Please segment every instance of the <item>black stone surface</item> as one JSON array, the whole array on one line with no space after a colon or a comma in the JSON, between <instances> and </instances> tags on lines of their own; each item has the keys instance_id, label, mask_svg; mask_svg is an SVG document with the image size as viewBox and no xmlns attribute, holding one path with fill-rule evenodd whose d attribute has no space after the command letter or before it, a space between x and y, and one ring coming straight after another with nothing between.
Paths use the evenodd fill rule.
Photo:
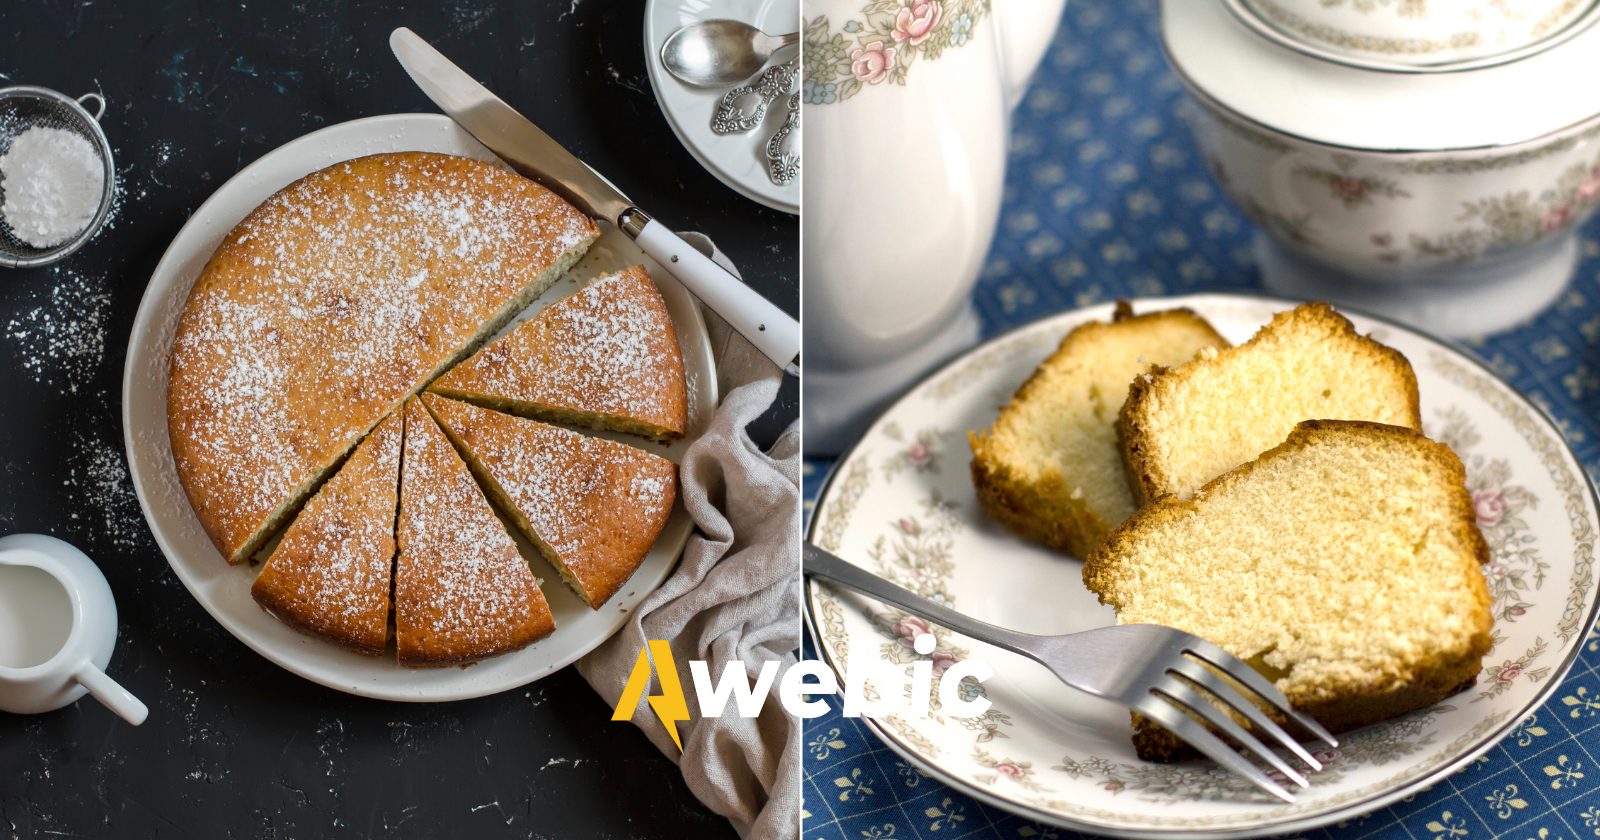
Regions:
<instances>
[{"instance_id":1,"label":"black stone surface","mask_svg":"<svg viewBox=\"0 0 1600 840\"><path fill-rule=\"evenodd\" d=\"M440 706L392 704L349 697L301 680L250 651L209 618L171 573L144 525L123 464L119 394L126 343L136 307L155 263L192 210L239 168L289 140L328 124L374 114L434 110L394 62L385 42L392 27L405 24L431 40L669 224L710 233L761 291L797 311L796 219L745 200L707 174L677 142L655 104L644 67L641 2L245 2L73 0L0 0L0 84L37 84L72 94L101 91L111 105L102 122L114 148L122 195L112 226L58 268L0 273L0 532L51 533L79 545L103 568L119 601L121 637L108 671L152 707L148 723L131 728L88 699L55 713L29 717L0 714L0 837L732 837L726 823L696 802L673 767L631 725L609 722L609 710L572 669L503 695ZM767 441L798 412L793 382L755 434Z\"/></svg>"}]
</instances>

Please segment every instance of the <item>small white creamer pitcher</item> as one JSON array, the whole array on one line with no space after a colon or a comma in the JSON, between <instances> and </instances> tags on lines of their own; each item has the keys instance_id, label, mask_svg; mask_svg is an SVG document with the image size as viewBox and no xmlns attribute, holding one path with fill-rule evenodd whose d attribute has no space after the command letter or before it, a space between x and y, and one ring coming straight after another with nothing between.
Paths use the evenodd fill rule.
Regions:
<instances>
[{"instance_id":1,"label":"small white creamer pitcher","mask_svg":"<svg viewBox=\"0 0 1600 840\"><path fill-rule=\"evenodd\" d=\"M147 716L146 706L102 671L110 659L117 637L117 613L112 593L102 573L88 557L68 543L45 535L17 534L0 538L0 711L22 714L35 714L62 708L88 693L126 721L138 726Z\"/></svg>"}]
</instances>

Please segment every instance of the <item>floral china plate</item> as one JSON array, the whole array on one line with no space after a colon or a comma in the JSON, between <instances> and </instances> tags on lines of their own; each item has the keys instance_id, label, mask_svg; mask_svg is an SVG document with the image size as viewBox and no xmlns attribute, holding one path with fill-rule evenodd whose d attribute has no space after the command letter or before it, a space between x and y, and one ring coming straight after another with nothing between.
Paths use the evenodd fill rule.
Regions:
<instances>
[{"instance_id":1,"label":"floral china plate","mask_svg":"<svg viewBox=\"0 0 1600 840\"><path fill-rule=\"evenodd\" d=\"M996 672L982 684L965 677L959 691L966 700L983 694L993 705L980 717L956 717L938 708L936 679L931 715L892 714L866 720L891 748L936 778L993 805L1047 822L1109 834L1243 836L1305 829L1357 816L1432 785L1492 747L1542 705L1575 661L1597 612L1594 564L1598 505L1589 479L1548 417L1474 358L1449 345L1388 321L1350 314L1357 327L1405 353L1417 371L1426 433L1452 446L1465 463L1479 523L1493 554L1486 571L1494 599L1494 641L1476 686L1419 712L1345 734L1294 804L1267 802L1249 784L1206 763L1152 764L1134 758L1125 710L1070 691L1036 664L818 582L807 586L807 612L820 654L838 670L877 660L910 675L912 662L931 657L936 674L963 658L980 658ZM985 428L1014 390L1074 325L1110 318L1110 303L1045 319L998 337L949 364L902 397L837 465L818 500L809 535L815 543L876 573L986 621L1034 633L1064 633L1112 624L1115 616L1081 584L1081 562L1017 538L980 514L970 482L967 431ZM1211 294L1136 302L1137 312L1184 305L1202 313L1231 341L1244 341L1290 301ZM925 657L911 645L922 631L936 635L936 649Z\"/></svg>"}]
</instances>

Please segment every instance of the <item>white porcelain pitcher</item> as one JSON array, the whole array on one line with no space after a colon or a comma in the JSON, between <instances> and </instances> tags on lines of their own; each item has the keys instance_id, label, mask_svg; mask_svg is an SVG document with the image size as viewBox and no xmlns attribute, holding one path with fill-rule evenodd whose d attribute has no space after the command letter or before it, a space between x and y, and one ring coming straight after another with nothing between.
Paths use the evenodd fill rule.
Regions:
<instances>
[{"instance_id":1,"label":"white porcelain pitcher","mask_svg":"<svg viewBox=\"0 0 1600 840\"><path fill-rule=\"evenodd\" d=\"M806 334L803 409L808 453L836 452L852 443L882 404L933 365L976 341L979 326L969 296L990 244L998 217L1011 112L1054 35L1065 0L804 0L805 174L803 188L803 312Z\"/></svg>"},{"instance_id":2,"label":"white porcelain pitcher","mask_svg":"<svg viewBox=\"0 0 1600 840\"><path fill-rule=\"evenodd\" d=\"M146 706L104 673L117 639L117 613L111 590L97 566L78 549L60 540L37 534L17 534L0 538L0 711L29 714L51 711L70 704L87 693L132 724L141 724L148 714Z\"/></svg>"}]
</instances>

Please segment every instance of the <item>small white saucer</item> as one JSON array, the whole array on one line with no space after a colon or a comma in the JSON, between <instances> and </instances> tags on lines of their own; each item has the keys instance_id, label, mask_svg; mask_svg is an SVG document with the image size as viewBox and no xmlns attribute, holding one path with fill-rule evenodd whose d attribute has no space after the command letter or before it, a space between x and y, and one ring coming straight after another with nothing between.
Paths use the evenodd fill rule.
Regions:
<instances>
[{"instance_id":1,"label":"small white saucer","mask_svg":"<svg viewBox=\"0 0 1600 840\"><path fill-rule=\"evenodd\" d=\"M797 30L800 21L798 0L650 0L646 3L644 41L649 78L659 107L679 140L707 170L735 191L766 206L792 214L799 213L800 189L799 178L781 186L773 182L766 172L763 145L784 120L784 103L774 103L763 126L747 134L719 135L710 130L711 118L725 89L692 87L671 76L661 64L661 44L678 28L702 20L723 18L745 21L775 36ZM795 54L792 46L776 56L783 61Z\"/></svg>"}]
</instances>

